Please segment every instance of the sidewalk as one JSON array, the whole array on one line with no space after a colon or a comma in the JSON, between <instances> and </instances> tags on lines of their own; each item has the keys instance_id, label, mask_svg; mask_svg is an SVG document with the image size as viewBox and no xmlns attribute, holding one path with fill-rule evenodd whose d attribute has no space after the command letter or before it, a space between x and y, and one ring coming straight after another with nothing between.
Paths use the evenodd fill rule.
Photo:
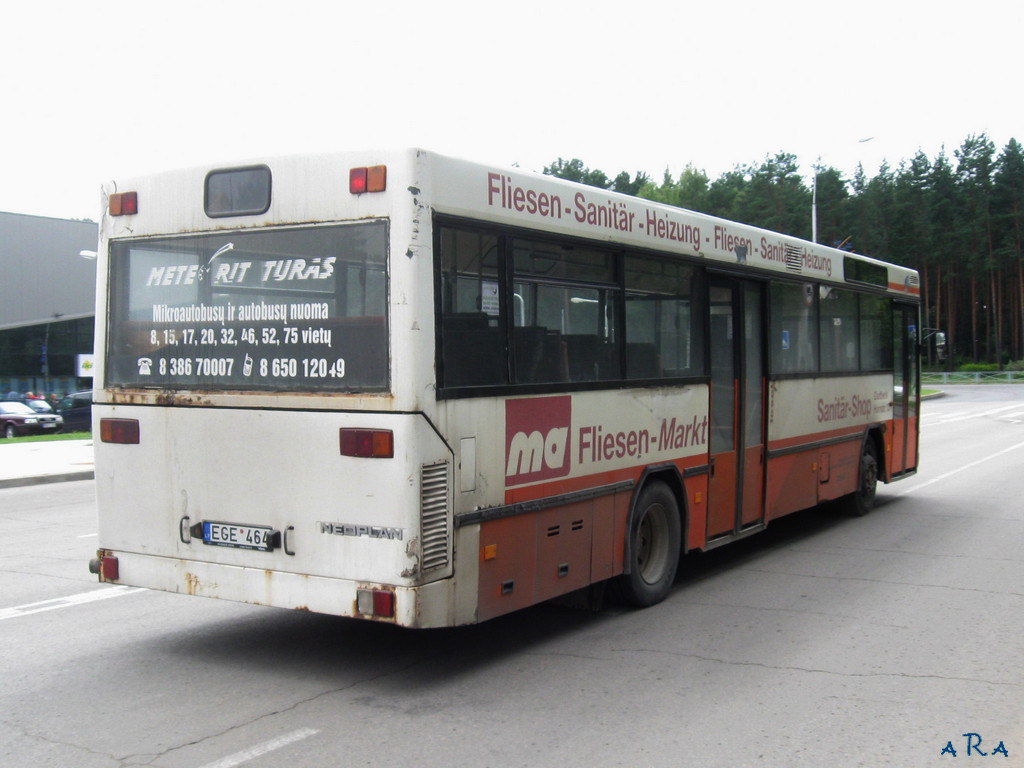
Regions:
<instances>
[{"instance_id":1,"label":"sidewalk","mask_svg":"<svg viewBox=\"0 0 1024 768\"><path fill-rule=\"evenodd\" d=\"M0 489L10 487L76 480L94 479L93 440L87 440L24 442L13 440L0 440Z\"/></svg>"}]
</instances>

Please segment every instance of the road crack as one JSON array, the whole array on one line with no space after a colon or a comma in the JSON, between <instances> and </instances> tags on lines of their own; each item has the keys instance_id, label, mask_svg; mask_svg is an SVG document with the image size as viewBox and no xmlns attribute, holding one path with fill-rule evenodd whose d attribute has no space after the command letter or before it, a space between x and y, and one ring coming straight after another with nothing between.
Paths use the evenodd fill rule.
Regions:
<instances>
[{"instance_id":1,"label":"road crack","mask_svg":"<svg viewBox=\"0 0 1024 768\"><path fill-rule=\"evenodd\" d=\"M616 653L630 653L662 655L691 659L702 662L718 664L727 666L759 668L769 670L785 671L833 676L845 678L871 678L880 679L885 678L915 680L934 680L946 682L964 682L1001 687L1021 688L1020 684L1010 681L995 681L978 678L929 674L918 674L902 672L845 672L823 668L805 667L790 665L776 665L754 661L733 660L700 654L645 648L621 648L612 650Z\"/></svg>"}]
</instances>

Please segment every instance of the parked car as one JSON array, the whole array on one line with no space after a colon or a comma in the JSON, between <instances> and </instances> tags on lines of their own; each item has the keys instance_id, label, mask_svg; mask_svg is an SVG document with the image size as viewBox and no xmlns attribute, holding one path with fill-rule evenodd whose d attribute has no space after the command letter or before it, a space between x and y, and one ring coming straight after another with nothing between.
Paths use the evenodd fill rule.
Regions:
<instances>
[{"instance_id":1,"label":"parked car","mask_svg":"<svg viewBox=\"0 0 1024 768\"><path fill-rule=\"evenodd\" d=\"M23 402L9 401L2 401L0 405L0 434L9 439L24 435L42 433L50 433L59 431L64 422L60 415L49 413L38 413Z\"/></svg>"},{"instance_id":2,"label":"parked car","mask_svg":"<svg viewBox=\"0 0 1024 768\"><path fill-rule=\"evenodd\" d=\"M59 401L56 407L57 413L62 416L64 424L63 432L90 432L92 428L92 390L69 394Z\"/></svg>"}]
</instances>

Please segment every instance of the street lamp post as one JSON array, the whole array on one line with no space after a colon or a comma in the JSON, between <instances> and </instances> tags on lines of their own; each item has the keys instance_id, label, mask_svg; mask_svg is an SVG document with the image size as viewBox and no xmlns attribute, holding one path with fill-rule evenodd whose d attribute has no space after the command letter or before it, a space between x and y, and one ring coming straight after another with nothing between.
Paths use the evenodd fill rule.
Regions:
<instances>
[{"instance_id":1,"label":"street lamp post","mask_svg":"<svg viewBox=\"0 0 1024 768\"><path fill-rule=\"evenodd\" d=\"M63 316L63 313L53 313L53 320L48 320L46 324L42 352L42 360L43 386L44 392L49 392L50 388L49 375L50 371L49 364L49 344L50 328L53 321L58 320Z\"/></svg>"},{"instance_id":2,"label":"street lamp post","mask_svg":"<svg viewBox=\"0 0 1024 768\"><path fill-rule=\"evenodd\" d=\"M817 192L817 182L818 166L814 166L814 174L812 182L812 242L817 244L818 240L817 235L817 206L816 202Z\"/></svg>"},{"instance_id":3,"label":"street lamp post","mask_svg":"<svg viewBox=\"0 0 1024 768\"><path fill-rule=\"evenodd\" d=\"M816 244L818 241L817 229L818 231L817 210L817 184L819 168L821 162L821 158L819 154L818 164L814 166L814 173L812 181L812 242ZM857 144L864 144L873 140L874 136L858 140Z\"/></svg>"}]
</instances>

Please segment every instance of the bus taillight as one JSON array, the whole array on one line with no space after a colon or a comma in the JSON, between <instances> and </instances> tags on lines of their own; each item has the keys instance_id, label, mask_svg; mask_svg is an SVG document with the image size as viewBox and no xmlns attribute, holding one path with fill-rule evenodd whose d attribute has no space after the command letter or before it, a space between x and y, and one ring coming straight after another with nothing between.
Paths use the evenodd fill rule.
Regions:
<instances>
[{"instance_id":1,"label":"bus taillight","mask_svg":"<svg viewBox=\"0 0 1024 768\"><path fill-rule=\"evenodd\" d=\"M394 438L392 430L380 430L349 428L340 428L340 454L346 456L364 458L394 458Z\"/></svg>"},{"instance_id":2,"label":"bus taillight","mask_svg":"<svg viewBox=\"0 0 1024 768\"><path fill-rule=\"evenodd\" d=\"M383 589L358 589L357 593L356 608L360 614L382 618L393 618L395 613L395 596L393 592Z\"/></svg>"},{"instance_id":3,"label":"bus taillight","mask_svg":"<svg viewBox=\"0 0 1024 768\"><path fill-rule=\"evenodd\" d=\"M109 212L111 216L133 215L138 213L138 197L136 192L127 192L123 193L115 193L110 195L108 203Z\"/></svg>"},{"instance_id":4,"label":"bus taillight","mask_svg":"<svg viewBox=\"0 0 1024 768\"><path fill-rule=\"evenodd\" d=\"M100 423L100 433L101 441L105 443L126 444L140 444L140 430L138 420L130 419L101 418Z\"/></svg>"},{"instance_id":5,"label":"bus taillight","mask_svg":"<svg viewBox=\"0 0 1024 768\"><path fill-rule=\"evenodd\" d=\"M386 190L386 166L381 165L366 167L350 168L350 193L355 194L362 194L366 192L381 192Z\"/></svg>"},{"instance_id":6,"label":"bus taillight","mask_svg":"<svg viewBox=\"0 0 1024 768\"><path fill-rule=\"evenodd\" d=\"M101 550L97 552L97 557L89 561L89 568L90 572L100 576L102 581L107 582L113 582L119 580L119 562L117 557L106 551Z\"/></svg>"}]
</instances>

